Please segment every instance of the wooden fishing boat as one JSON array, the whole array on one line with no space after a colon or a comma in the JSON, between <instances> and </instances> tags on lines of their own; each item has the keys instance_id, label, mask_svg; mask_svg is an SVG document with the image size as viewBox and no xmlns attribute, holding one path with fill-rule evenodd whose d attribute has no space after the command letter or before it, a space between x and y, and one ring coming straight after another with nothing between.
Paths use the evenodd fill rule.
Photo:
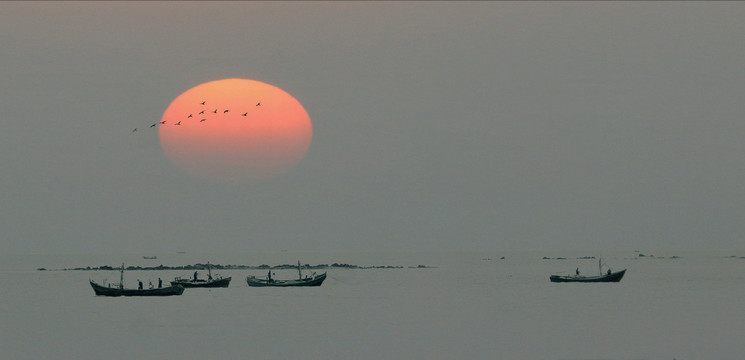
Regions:
<instances>
[{"instance_id":1,"label":"wooden fishing boat","mask_svg":"<svg viewBox=\"0 0 745 360\"><path fill-rule=\"evenodd\" d=\"M311 275L304 278L302 275L300 262L298 262L297 270L298 268L299 278L295 280L283 280L273 279L270 271L266 278L258 278L252 275L247 277L247 284L251 287L298 287L321 286L327 275L326 272L319 274L314 273Z\"/></svg>"},{"instance_id":2,"label":"wooden fishing boat","mask_svg":"<svg viewBox=\"0 0 745 360\"><path fill-rule=\"evenodd\" d=\"M180 285L186 288L224 288L229 287L229 284L232 278L228 277L224 278L217 274L213 279L211 272L211 265L208 261L208 279L198 279L196 270L193 278L186 278L176 277L174 281L171 281L171 285Z\"/></svg>"},{"instance_id":3,"label":"wooden fishing boat","mask_svg":"<svg viewBox=\"0 0 745 360\"><path fill-rule=\"evenodd\" d=\"M550 282L620 282L625 273L626 269L620 271L598 276L569 275L550 275Z\"/></svg>"},{"instance_id":4,"label":"wooden fishing boat","mask_svg":"<svg viewBox=\"0 0 745 360\"><path fill-rule=\"evenodd\" d=\"M117 297L122 296L166 296L181 295L184 291L184 287L180 285L175 285L162 288L146 288L130 289L124 288L123 275L124 269L124 265L123 263L120 272L120 280L119 284L110 284L107 286L101 285L89 279L90 284L96 295Z\"/></svg>"},{"instance_id":5,"label":"wooden fishing boat","mask_svg":"<svg viewBox=\"0 0 745 360\"><path fill-rule=\"evenodd\" d=\"M587 276L581 275L578 270L575 275L550 275L550 282L579 282L584 283L607 282L620 282L626 272L626 268L620 271L615 272L611 272L609 268L608 273L602 274L602 262L599 258L599 266L600 274L597 276Z\"/></svg>"},{"instance_id":6,"label":"wooden fishing boat","mask_svg":"<svg viewBox=\"0 0 745 360\"><path fill-rule=\"evenodd\" d=\"M142 289L126 289L122 287L108 287L100 285L91 280L89 281L96 295L117 297L120 296L166 296L181 295L184 291L184 287L180 285L176 285L162 288Z\"/></svg>"}]
</instances>

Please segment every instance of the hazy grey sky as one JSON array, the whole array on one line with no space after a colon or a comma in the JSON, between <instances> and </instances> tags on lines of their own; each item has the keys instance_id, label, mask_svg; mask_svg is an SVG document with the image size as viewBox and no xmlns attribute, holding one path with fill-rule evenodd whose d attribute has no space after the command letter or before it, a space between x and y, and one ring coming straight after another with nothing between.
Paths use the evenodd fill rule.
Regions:
<instances>
[{"instance_id":1,"label":"hazy grey sky","mask_svg":"<svg viewBox=\"0 0 745 360\"><path fill-rule=\"evenodd\" d=\"M17 2L0 2L0 143L1 179L0 252L72 252L277 251L520 250L745 249L745 108L745 3L647 2L371 2L182 2ZM226 78L248 78L276 85L300 100L313 121L313 141L304 161L281 176L258 184L224 185L193 178L171 163L161 150L156 130L147 131L175 97L199 83Z\"/></svg>"}]
</instances>

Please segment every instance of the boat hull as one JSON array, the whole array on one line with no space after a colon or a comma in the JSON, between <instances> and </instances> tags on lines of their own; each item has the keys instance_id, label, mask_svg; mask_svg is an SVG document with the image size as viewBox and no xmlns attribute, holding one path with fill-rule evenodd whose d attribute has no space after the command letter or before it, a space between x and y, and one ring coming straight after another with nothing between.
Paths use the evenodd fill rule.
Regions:
<instances>
[{"instance_id":1,"label":"boat hull","mask_svg":"<svg viewBox=\"0 0 745 360\"><path fill-rule=\"evenodd\" d=\"M163 288L145 289L127 289L113 288L102 286L90 280L90 284L96 295L103 296L117 297L124 296L170 296L181 295L184 291L184 286L178 285Z\"/></svg>"},{"instance_id":2,"label":"boat hull","mask_svg":"<svg viewBox=\"0 0 745 360\"><path fill-rule=\"evenodd\" d=\"M326 277L326 273L324 273L310 278L294 280L274 280L260 279L253 276L247 276L247 282L248 286L253 287L302 287L321 286Z\"/></svg>"},{"instance_id":3,"label":"boat hull","mask_svg":"<svg viewBox=\"0 0 745 360\"><path fill-rule=\"evenodd\" d=\"M211 280L189 280L183 279L171 281L171 285L180 285L186 288L227 288L232 278L228 277L226 278L217 279Z\"/></svg>"},{"instance_id":4,"label":"boat hull","mask_svg":"<svg viewBox=\"0 0 745 360\"><path fill-rule=\"evenodd\" d=\"M610 282L619 282L623 277L625 273L626 269L620 271L605 275L599 276L570 276L550 275L550 282L574 282L587 283Z\"/></svg>"}]
</instances>

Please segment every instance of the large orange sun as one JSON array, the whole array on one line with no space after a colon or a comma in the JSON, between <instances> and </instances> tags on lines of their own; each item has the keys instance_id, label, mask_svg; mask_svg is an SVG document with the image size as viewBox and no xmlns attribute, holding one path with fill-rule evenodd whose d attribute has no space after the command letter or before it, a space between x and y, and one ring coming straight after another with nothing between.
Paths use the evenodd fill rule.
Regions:
<instances>
[{"instance_id":1,"label":"large orange sun","mask_svg":"<svg viewBox=\"0 0 745 360\"><path fill-rule=\"evenodd\" d=\"M173 162L193 175L220 181L235 182L245 182L269 178L284 172L304 158L311 142L312 127L309 115L296 99L278 87L258 81L245 79L225 79L205 83L192 88L177 97L164 112L159 129L160 143L165 153Z\"/></svg>"}]
</instances>

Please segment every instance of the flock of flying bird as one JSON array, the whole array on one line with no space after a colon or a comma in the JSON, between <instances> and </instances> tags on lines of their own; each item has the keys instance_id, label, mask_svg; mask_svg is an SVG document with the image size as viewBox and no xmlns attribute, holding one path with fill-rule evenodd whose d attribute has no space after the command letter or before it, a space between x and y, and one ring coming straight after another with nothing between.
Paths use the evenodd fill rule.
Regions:
<instances>
[{"instance_id":1,"label":"flock of flying bird","mask_svg":"<svg viewBox=\"0 0 745 360\"><path fill-rule=\"evenodd\" d=\"M157 123L155 123L149 126L150 128L154 128L155 127L159 124L163 125L167 122L165 120ZM202 110L196 115L204 115L206 110ZM189 118L193 118L194 113L187 115L187 119ZM226 109L221 113L225 114L229 112L231 110L227 109ZM210 112L216 114L218 113L218 109L214 109L214 110ZM207 121L207 118L203 118L198 122L203 122ZM240 115L245 117L248 116L248 112L244 113ZM206 101L202 101L200 104L204 106L206 106ZM181 121L177 121L174 125L181 125ZM258 107L261 106L261 102L259 102L254 106ZM133 132L137 132L139 128L135 128L131 131Z\"/></svg>"}]
</instances>

